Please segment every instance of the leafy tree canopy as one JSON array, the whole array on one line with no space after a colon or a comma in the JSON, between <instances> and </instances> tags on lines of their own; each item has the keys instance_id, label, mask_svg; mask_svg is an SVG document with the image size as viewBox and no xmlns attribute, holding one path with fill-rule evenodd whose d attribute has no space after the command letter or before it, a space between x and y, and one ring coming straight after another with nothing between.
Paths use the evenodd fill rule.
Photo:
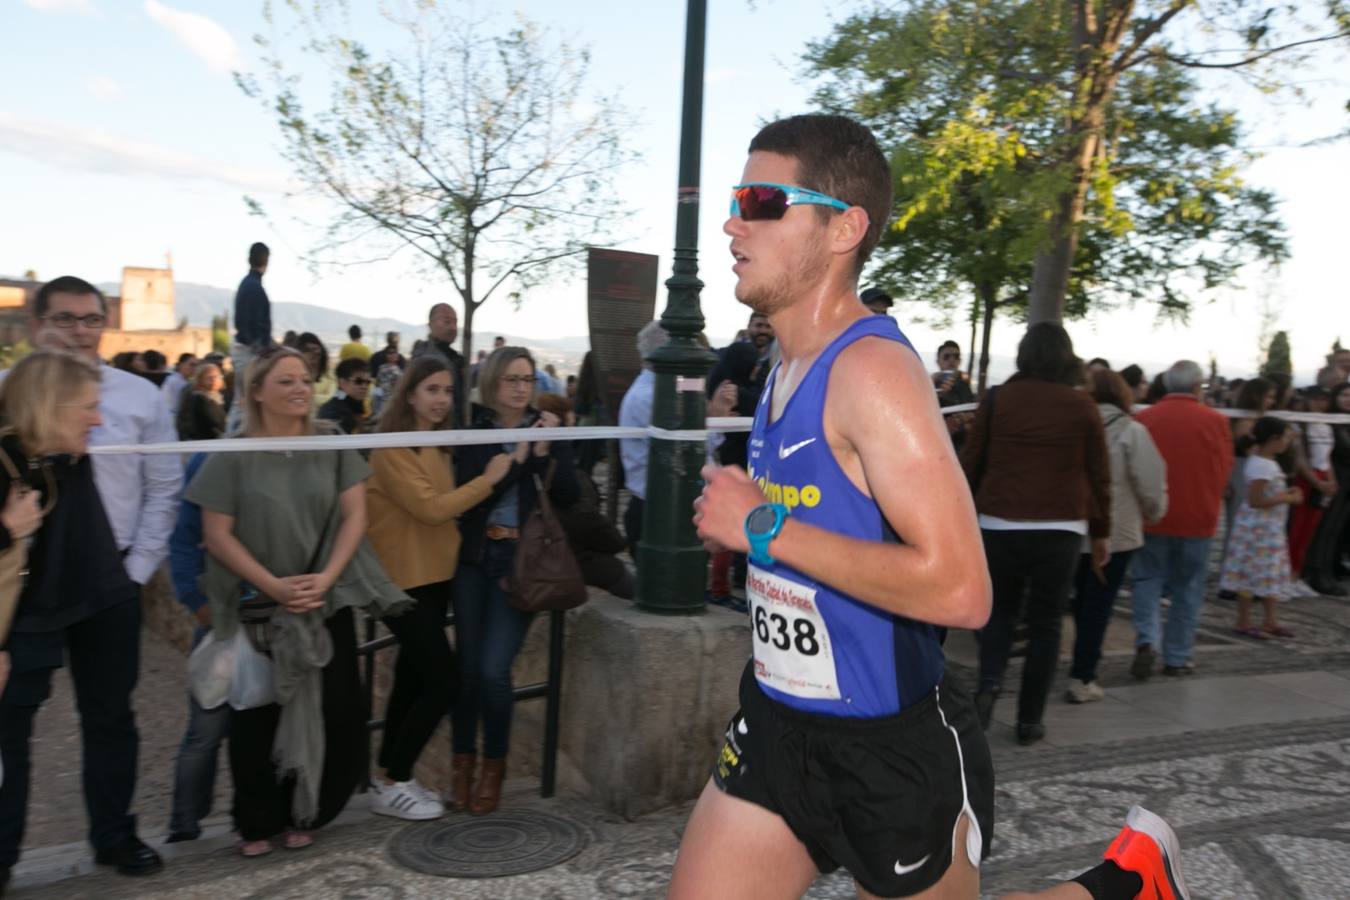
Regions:
<instances>
[{"instance_id":1,"label":"leafy tree canopy","mask_svg":"<svg viewBox=\"0 0 1350 900\"><path fill-rule=\"evenodd\" d=\"M871 275L897 298L936 304L940 318L949 318L972 290L992 309L1024 315L1033 265L1047 241L1052 211L1069 178L1061 153L1066 123L1084 101L1076 85L1069 5L1048 0L918 0L853 15L806 52L806 72L822 80L815 99L822 108L859 117L875 130L892 158L896 182L895 214ZM1102 139L1090 162L1090 185L1063 312L1073 318L1098 309L1150 300L1162 315L1184 318L1194 302L1254 261L1278 263L1288 252L1272 194L1243 182L1242 170L1251 160L1235 113L1202 99L1192 72L1166 54L1155 54L1122 72L1101 126Z\"/></svg>"}]
</instances>

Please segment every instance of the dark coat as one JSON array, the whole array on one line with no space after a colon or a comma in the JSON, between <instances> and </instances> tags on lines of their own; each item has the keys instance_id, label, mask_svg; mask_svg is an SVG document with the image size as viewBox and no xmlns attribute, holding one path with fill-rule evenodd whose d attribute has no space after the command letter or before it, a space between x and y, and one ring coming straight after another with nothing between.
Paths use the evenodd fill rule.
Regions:
<instances>
[{"instance_id":1,"label":"dark coat","mask_svg":"<svg viewBox=\"0 0 1350 900\"><path fill-rule=\"evenodd\" d=\"M224 405L199 392L187 388L178 411L176 426L180 440L212 440L221 436L226 426L226 414Z\"/></svg>"},{"instance_id":2,"label":"dark coat","mask_svg":"<svg viewBox=\"0 0 1350 900\"><path fill-rule=\"evenodd\" d=\"M364 403L344 394L343 396L333 396L322 405L316 414L316 418L336 423L344 434L357 434L364 419Z\"/></svg>"},{"instance_id":3,"label":"dark coat","mask_svg":"<svg viewBox=\"0 0 1350 900\"><path fill-rule=\"evenodd\" d=\"M994 390L991 418L988 396L975 414L960 460L973 489L977 512L1010 520L1087 520L1092 538L1110 537L1111 473L1101 417L1094 401L1085 391L1019 374Z\"/></svg>"},{"instance_id":4,"label":"dark coat","mask_svg":"<svg viewBox=\"0 0 1350 900\"><path fill-rule=\"evenodd\" d=\"M60 456L29 462L13 434L0 441L0 452L5 452L24 481L40 494L44 510L51 502L50 490L55 489L55 503L29 544L27 561L28 571L13 622L12 633L58 632L111 606L138 596L139 588L128 578L96 485L90 456ZM7 469L0 467L0 496L8 497L12 482ZM0 550L11 546L10 533L0 526Z\"/></svg>"},{"instance_id":5,"label":"dark coat","mask_svg":"<svg viewBox=\"0 0 1350 900\"><path fill-rule=\"evenodd\" d=\"M568 507L576 503L580 495L570 441L553 441L548 456L538 457L531 452L523 464L514 463L506 477L497 484L489 498L463 515L459 523L463 542L460 553L461 563L475 564L482 561L487 541L485 532L488 515L504 493L514 484L519 484L519 519L522 524L539 501L533 477L536 473L541 480L547 477L550 461L554 463L554 471L548 495L556 507ZM454 453L457 484L465 484L485 471L488 461L503 450L502 443L456 446ZM475 429L491 429L495 427L495 413L486 407L473 403L469 428ZM539 418L538 410L529 409L521 427L529 427Z\"/></svg>"},{"instance_id":6,"label":"dark coat","mask_svg":"<svg viewBox=\"0 0 1350 900\"><path fill-rule=\"evenodd\" d=\"M759 352L752 343L740 342L724 348L707 381L709 398L722 383L729 380L737 386L737 401L732 411L737 416L753 416L766 383L770 368L767 360L761 360ZM723 444L718 448L718 459L723 465L748 466L747 440L749 434L732 432L725 435Z\"/></svg>"}]
</instances>

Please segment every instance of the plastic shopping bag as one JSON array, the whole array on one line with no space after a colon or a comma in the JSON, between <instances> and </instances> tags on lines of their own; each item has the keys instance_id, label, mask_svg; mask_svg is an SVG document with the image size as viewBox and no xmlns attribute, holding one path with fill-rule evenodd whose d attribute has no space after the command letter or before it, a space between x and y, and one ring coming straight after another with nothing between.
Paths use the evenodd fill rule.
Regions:
<instances>
[{"instance_id":1,"label":"plastic shopping bag","mask_svg":"<svg viewBox=\"0 0 1350 900\"><path fill-rule=\"evenodd\" d=\"M234 710L251 709L275 703L273 664L270 658L257 650L249 639L245 629L238 628L234 637L235 649L235 665L228 692L228 702Z\"/></svg>"},{"instance_id":2,"label":"plastic shopping bag","mask_svg":"<svg viewBox=\"0 0 1350 900\"><path fill-rule=\"evenodd\" d=\"M203 709L215 709L227 701L235 669L236 641L219 641L214 630L207 633L190 655L188 662L189 686L194 699Z\"/></svg>"}]
</instances>

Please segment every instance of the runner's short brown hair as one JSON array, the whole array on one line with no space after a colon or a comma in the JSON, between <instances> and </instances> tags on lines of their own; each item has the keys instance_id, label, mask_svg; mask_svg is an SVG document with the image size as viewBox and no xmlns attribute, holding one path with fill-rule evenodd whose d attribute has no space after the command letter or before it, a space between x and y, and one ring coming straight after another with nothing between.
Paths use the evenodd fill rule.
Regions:
<instances>
[{"instance_id":1,"label":"runner's short brown hair","mask_svg":"<svg viewBox=\"0 0 1350 900\"><path fill-rule=\"evenodd\" d=\"M819 192L866 210L869 221L867 231L857 249L855 275L859 274L878 243L891 211L893 182L889 164L874 135L864 126L852 119L836 115L811 114L795 116L774 122L764 127L751 142L748 152L764 151L792 158L797 161L796 185ZM817 214L824 219L836 211L829 207L816 205Z\"/></svg>"}]
</instances>

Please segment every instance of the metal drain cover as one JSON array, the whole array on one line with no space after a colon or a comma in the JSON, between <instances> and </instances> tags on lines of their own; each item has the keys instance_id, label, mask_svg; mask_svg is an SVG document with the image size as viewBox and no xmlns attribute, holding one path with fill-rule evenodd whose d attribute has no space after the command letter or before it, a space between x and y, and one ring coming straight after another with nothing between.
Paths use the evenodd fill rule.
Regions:
<instances>
[{"instance_id":1,"label":"metal drain cover","mask_svg":"<svg viewBox=\"0 0 1350 900\"><path fill-rule=\"evenodd\" d=\"M517 875L537 871L563 863L586 847L587 837L580 827L565 819L543 813L520 810L499 810L485 818L459 815L407 827L392 838L388 852L394 862L409 869L431 875L456 878L484 878Z\"/></svg>"}]
</instances>

